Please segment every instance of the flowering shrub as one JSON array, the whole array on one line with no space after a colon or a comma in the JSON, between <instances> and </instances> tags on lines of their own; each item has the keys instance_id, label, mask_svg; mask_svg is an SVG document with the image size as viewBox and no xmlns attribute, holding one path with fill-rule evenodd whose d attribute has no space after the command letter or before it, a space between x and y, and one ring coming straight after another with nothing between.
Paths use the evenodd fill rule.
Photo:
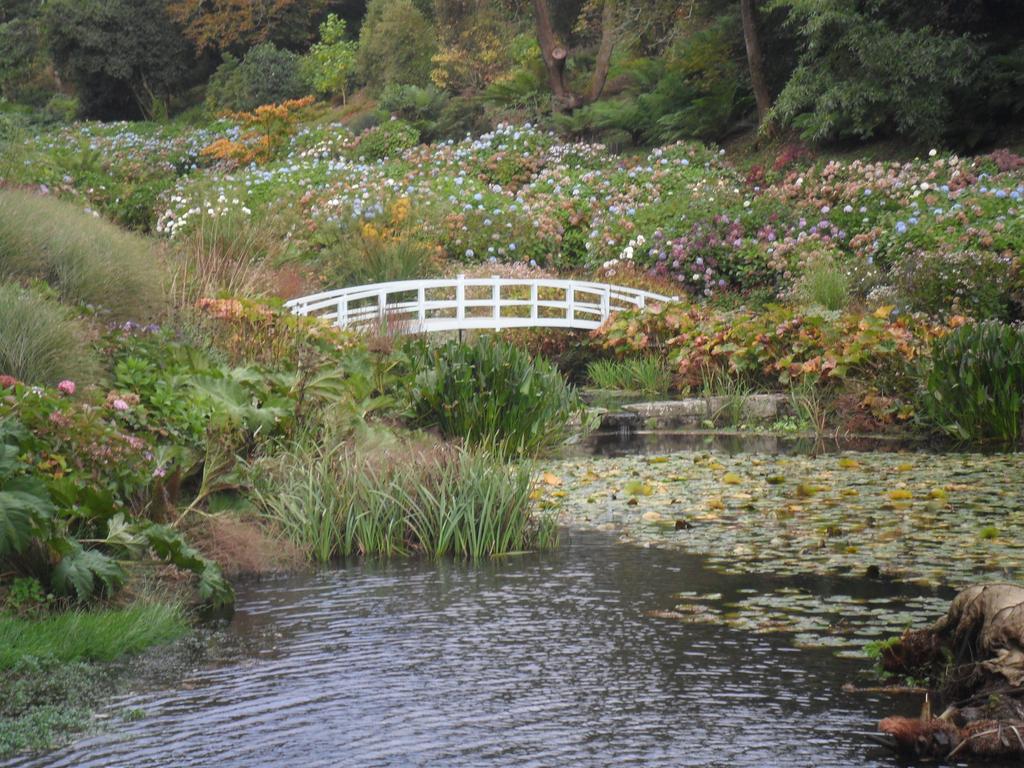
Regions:
<instances>
[{"instance_id":1,"label":"flowering shrub","mask_svg":"<svg viewBox=\"0 0 1024 768\"><path fill-rule=\"evenodd\" d=\"M338 279L329 262L345 260L348 250L337 246L368 223L386 221L396 200L412 201L407 221L425 247L456 263L532 263L544 268L605 273L627 264L675 287L670 293L709 299L725 292L771 294L789 301L808 266L828 261L843 271L852 302L884 303L936 315L995 313L1008 320L1020 317L1019 260L1024 248L1024 169L1007 150L973 159L935 153L913 162L815 161L799 146L784 148L777 162L752 174L739 174L721 153L689 142L656 148L642 156L615 156L598 144L566 142L531 125L503 125L476 138L418 146L404 121L389 121L358 139L336 125L306 125L275 150L277 156L241 167L204 167L196 138L163 138L150 148L130 151L159 165L174 147L190 147L183 166L165 171L175 185L160 197L157 230L175 239L191 229L196 218L235 215L273 223L280 239L314 256L324 281ZM221 122L202 135L224 138L222 145L243 143L244 128ZM911 277L918 273L942 274L942 290L930 293ZM43 161L19 171L22 180L51 180ZM105 127L95 146L103 153L122 144ZM40 157L60 151L40 136L34 142ZM82 163L91 168L103 165L100 157Z\"/></svg>"},{"instance_id":2,"label":"flowering shrub","mask_svg":"<svg viewBox=\"0 0 1024 768\"><path fill-rule=\"evenodd\" d=\"M40 409L32 402L26 408L0 415L0 565L5 573L26 574L46 581L52 592L83 603L100 594L109 595L123 584L127 576L120 562L139 558L151 550L161 559L199 576L199 592L202 598L220 606L231 602L234 594L216 566L190 547L176 530L132 515L118 492L60 467L45 453L51 446L53 437L23 423L22 416L33 417ZM15 384L14 394L5 398L5 407L17 406L19 397L27 395ZM27 397L41 401L48 399L47 391L28 390ZM128 457L106 453L104 463L120 462ZM67 421L61 428L72 430L82 425Z\"/></svg>"},{"instance_id":3,"label":"flowering shrub","mask_svg":"<svg viewBox=\"0 0 1024 768\"><path fill-rule=\"evenodd\" d=\"M113 494L116 498L130 501L141 496L148 486L156 465L153 440L147 435L135 433L113 405L96 390L76 398L69 396L77 389L74 383L67 379L54 389L13 385L0 400L0 419L16 418L29 432L21 444L23 459L35 474L54 480L66 481L81 489L95 489Z\"/></svg>"}]
</instances>

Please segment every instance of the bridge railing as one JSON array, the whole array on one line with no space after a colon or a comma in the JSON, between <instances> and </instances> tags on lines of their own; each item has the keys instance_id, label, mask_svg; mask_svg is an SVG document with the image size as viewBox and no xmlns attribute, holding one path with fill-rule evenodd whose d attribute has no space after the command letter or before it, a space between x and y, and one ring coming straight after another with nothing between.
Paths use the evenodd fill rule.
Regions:
<instances>
[{"instance_id":1,"label":"bridge railing","mask_svg":"<svg viewBox=\"0 0 1024 768\"><path fill-rule=\"evenodd\" d=\"M469 329L494 329L530 327L596 328L613 312L644 307L651 303L671 301L671 297L626 287L587 281L548 279L514 279L497 277L471 278L460 275L455 278L396 281L338 289L291 300L285 305L297 314L320 316L342 327L363 326L383 322L409 332L422 332Z\"/></svg>"}]
</instances>

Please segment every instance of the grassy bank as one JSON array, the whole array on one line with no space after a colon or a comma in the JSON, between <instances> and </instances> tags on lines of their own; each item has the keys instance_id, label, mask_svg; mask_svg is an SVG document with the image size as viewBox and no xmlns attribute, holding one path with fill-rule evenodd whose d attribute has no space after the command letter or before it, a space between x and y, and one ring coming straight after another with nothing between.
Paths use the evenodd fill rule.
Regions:
<instances>
[{"instance_id":1,"label":"grassy bank","mask_svg":"<svg viewBox=\"0 0 1024 768\"><path fill-rule=\"evenodd\" d=\"M21 751L48 749L89 729L93 722L93 713L116 684L104 663L174 640L187 632L189 625L182 610L174 605L140 603L121 609L99 609L29 617L0 614L0 757Z\"/></svg>"},{"instance_id":2,"label":"grassy bank","mask_svg":"<svg viewBox=\"0 0 1024 768\"><path fill-rule=\"evenodd\" d=\"M125 654L137 653L151 646L175 639L187 632L189 624L180 608L172 604L135 604L123 609L106 609L90 611L73 611L30 618L0 615L0 670L11 670L23 657L50 658L62 662L93 661L112 661Z\"/></svg>"}]
</instances>

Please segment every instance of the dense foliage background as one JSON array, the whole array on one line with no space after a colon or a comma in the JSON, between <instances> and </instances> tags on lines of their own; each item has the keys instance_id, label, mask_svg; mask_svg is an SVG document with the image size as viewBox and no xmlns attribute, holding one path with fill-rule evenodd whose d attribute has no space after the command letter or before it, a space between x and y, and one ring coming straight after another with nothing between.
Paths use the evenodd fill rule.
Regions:
<instances>
[{"instance_id":1,"label":"dense foliage background","mask_svg":"<svg viewBox=\"0 0 1024 768\"><path fill-rule=\"evenodd\" d=\"M222 0L201 3L191 0L1 0L0 5L0 91L9 113L15 104L35 110L34 117L159 118L183 111L241 109L316 93L343 103L359 91L350 113L365 122L390 113L417 120L425 138L462 135L516 117L550 124L565 132L619 146L656 144L691 138L720 142L759 126L766 135L789 131L809 142L861 141L894 137L921 146L942 142L960 150L1014 137L1024 106L1024 17L1013 0L932 0L911 4L887 0L695 0L685 3L645 0Z\"/></svg>"}]
</instances>

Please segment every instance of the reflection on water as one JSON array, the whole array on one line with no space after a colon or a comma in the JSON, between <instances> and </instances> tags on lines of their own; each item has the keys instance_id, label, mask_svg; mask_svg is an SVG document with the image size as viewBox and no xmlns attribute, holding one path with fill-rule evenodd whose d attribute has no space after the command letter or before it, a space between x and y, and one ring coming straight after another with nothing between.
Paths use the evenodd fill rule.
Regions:
<instances>
[{"instance_id":1,"label":"reflection on water","mask_svg":"<svg viewBox=\"0 0 1024 768\"><path fill-rule=\"evenodd\" d=\"M618 431L600 431L590 434L576 445L567 447L564 453L568 456L592 455L614 457L642 454L669 453L691 451L714 451L728 454L751 453L795 455L815 455L848 451L871 451L890 452L930 448L929 444L916 441L878 437L841 437L831 436L815 437L759 433L690 431L640 431L622 429Z\"/></svg>"},{"instance_id":2,"label":"reflection on water","mask_svg":"<svg viewBox=\"0 0 1024 768\"><path fill-rule=\"evenodd\" d=\"M699 559L685 554L623 546L598 533L573 533L560 551L543 557L514 557L481 566L404 563L360 566L255 584L239 590L238 610L216 660L201 660L113 703L111 712L139 706L148 716L51 754L12 761L10 766L238 766L726 766L892 766L891 758L871 751L860 732L872 730L879 715L893 711L894 700L840 692L859 666L822 652L796 651L784 638L738 632L722 626L679 623L644 615L671 605L677 591L719 592L726 601L759 584L759 577L725 576L704 570ZM828 579L810 579L802 586L822 592L850 586ZM857 582L879 596L894 587Z\"/></svg>"}]
</instances>

